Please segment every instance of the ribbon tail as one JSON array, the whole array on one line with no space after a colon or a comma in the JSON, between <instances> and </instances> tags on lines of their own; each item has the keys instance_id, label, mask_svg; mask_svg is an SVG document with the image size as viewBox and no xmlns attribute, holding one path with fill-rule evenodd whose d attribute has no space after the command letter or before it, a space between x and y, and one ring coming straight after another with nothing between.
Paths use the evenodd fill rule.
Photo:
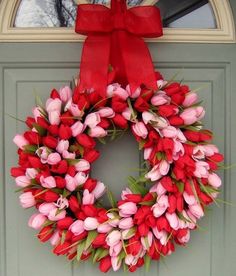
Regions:
<instances>
[{"instance_id":1,"label":"ribbon tail","mask_svg":"<svg viewBox=\"0 0 236 276\"><path fill-rule=\"evenodd\" d=\"M125 65L124 67L126 71L127 80L130 85L131 89L131 93L135 91L141 84L145 85L148 89L157 90L157 85L154 66L152 60L149 50L143 39L135 36L129 33L123 32L120 35L120 41L122 49L122 58Z\"/></svg>"},{"instance_id":2,"label":"ribbon tail","mask_svg":"<svg viewBox=\"0 0 236 276\"><path fill-rule=\"evenodd\" d=\"M93 89L96 91L104 98L106 97L106 91L108 83L108 71L110 54L111 42L110 35L91 35L86 38L83 48L81 63L80 70L80 79L79 90L81 94L88 89Z\"/></svg>"}]
</instances>

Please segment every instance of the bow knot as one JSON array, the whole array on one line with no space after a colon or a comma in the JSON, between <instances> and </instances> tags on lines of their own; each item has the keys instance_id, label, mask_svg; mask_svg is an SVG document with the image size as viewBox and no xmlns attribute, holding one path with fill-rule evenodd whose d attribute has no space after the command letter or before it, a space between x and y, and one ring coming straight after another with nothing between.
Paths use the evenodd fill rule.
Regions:
<instances>
[{"instance_id":1,"label":"bow knot","mask_svg":"<svg viewBox=\"0 0 236 276\"><path fill-rule=\"evenodd\" d=\"M76 32L87 36L85 41L81 60L80 77L80 86L79 91L93 88L97 91L104 97L106 96L106 89L109 79L108 69L110 64L116 73L116 81L124 85L130 84L132 92L143 83L148 88L155 90L157 87L154 68L149 51L142 37L146 37L153 38L162 36L162 27L160 13L159 9L154 6L144 6L134 7L127 9L125 0L111 0L111 9L99 4L83 4L78 6L76 25Z\"/></svg>"},{"instance_id":2,"label":"bow knot","mask_svg":"<svg viewBox=\"0 0 236 276\"><path fill-rule=\"evenodd\" d=\"M113 22L113 29L116 30L124 30L126 29L125 22L125 13L123 12L119 12L121 13L114 14L112 18Z\"/></svg>"}]
</instances>

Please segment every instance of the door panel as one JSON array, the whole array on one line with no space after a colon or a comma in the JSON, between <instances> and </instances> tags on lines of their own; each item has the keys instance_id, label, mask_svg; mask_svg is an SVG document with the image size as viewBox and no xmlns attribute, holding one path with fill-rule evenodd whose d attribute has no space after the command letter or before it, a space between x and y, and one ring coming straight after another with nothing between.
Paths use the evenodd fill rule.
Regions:
<instances>
[{"instance_id":1,"label":"door panel","mask_svg":"<svg viewBox=\"0 0 236 276\"><path fill-rule=\"evenodd\" d=\"M34 94L38 95L44 100L49 96L50 90L71 82L72 78L77 75L82 47L80 43L35 43L29 44L11 43L5 44L0 42L0 111L2 118L0 122L0 146L0 276L7 276L73 276L78 275L82 276L101 275L91 263L81 264L71 264L62 257L57 257L52 254L50 245L40 244L35 236L36 232L27 227L27 222L32 211L25 211L20 209L13 179L9 175L10 168L17 163L16 148L11 141L15 133L24 131L24 125L6 115L7 113L23 119L29 114L34 103ZM149 45L156 66L168 80L179 71L178 80L184 79L184 83L190 84L193 89L201 87L199 94L207 110L205 124L215 132L215 141L225 155L227 165L236 163L236 110L235 106L236 100L236 45L208 44L158 44L154 43ZM200 223L201 230L192 233L189 245L185 248L177 248L175 254L158 263L152 263L150 272L138 271L135 275L166 276L236 276L236 237L235 233L236 221L236 208L228 204L221 204L220 207L212 206L207 215ZM134 168L139 167L141 160L136 143L129 132L120 140L112 143L107 146L99 146L103 156L93 167L93 176L98 177L118 196L122 188L126 186L126 177L137 173ZM224 184L221 199L236 204L236 169L221 171ZM231 0L232 8L236 11L236 2ZM124 275L123 271L115 274Z\"/></svg>"},{"instance_id":2,"label":"door panel","mask_svg":"<svg viewBox=\"0 0 236 276\"><path fill-rule=\"evenodd\" d=\"M17 196L14 192L15 187L10 175L6 173L5 189L6 209L6 229L5 233L6 253L6 276L20 275L24 276L53 275L66 276L79 274L83 276L97 273L94 267L89 264L77 265L68 263L64 258L52 256L49 245L40 244L35 237L35 232L27 227L27 221L32 211L23 211L19 206ZM218 209L215 205L200 225L203 230L194 232L190 244L185 248L177 248L177 253L169 257L163 262L152 264L152 270L147 274L165 276L196 275L211 276L223 276L218 260L223 257L221 249L224 245L223 240L225 233L225 206ZM34 103L34 95L38 95L44 100L48 97L51 89L70 83L72 76L76 75L77 66L69 63L66 68L62 65L44 64L29 66L25 63L24 66L9 66L3 70L4 98L4 111L22 120L29 114ZM158 62L158 68L168 80L181 69L180 75L185 77L184 82L188 84L194 89L201 87L200 98L204 100L204 104L207 110L205 122L208 127L215 131L215 141L220 147L223 152L227 152L225 137L227 137L225 121L226 119L225 104L229 96L226 89L226 83L229 72L228 64L204 64L192 63L188 69L186 64L177 63L167 64ZM135 168L139 168L140 157L137 145L130 133L126 135L120 140L114 142L107 146L99 146L103 157L94 165L93 175L103 181L118 196L122 188L126 186L126 176L135 174ZM5 156L5 172L9 171L11 166L16 163L16 149L11 142L15 133L24 131L24 125L5 115L5 142L4 146ZM135 274L146 274L142 270ZM121 271L118 275L123 275Z\"/></svg>"}]
</instances>

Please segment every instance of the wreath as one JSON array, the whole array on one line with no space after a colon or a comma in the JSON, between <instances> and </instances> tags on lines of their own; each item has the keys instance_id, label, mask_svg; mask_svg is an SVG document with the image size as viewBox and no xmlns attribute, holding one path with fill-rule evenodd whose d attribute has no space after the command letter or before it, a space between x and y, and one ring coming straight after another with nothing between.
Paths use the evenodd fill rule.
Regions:
<instances>
[{"instance_id":1,"label":"wreath","mask_svg":"<svg viewBox=\"0 0 236 276\"><path fill-rule=\"evenodd\" d=\"M205 111L198 101L198 95L187 86L177 82L164 80L160 73L156 72L154 76L156 88L152 88L144 82L134 89L134 84L125 85L117 83L117 71L110 68L108 76L109 84L103 92L98 89L81 89L88 74L82 73L79 84L72 90L68 87L62 87L58 92L55 88L44 106L38 99L32 115L25 120L28 130L15 136L14 141L18 148L19 161L17 167L11 169L11 173L15 180L20 192L20 203L23 208L35 207L36 211L30 218L27 225L39 231L38 236L41 242L50 242L56 255L66 255L69 260L92 260L99 263L100 270L106 273L111 267L115 272L123 265L125 270L133 272L144 265L148 268L151 260L157 260L174 252L176 244L184 246L190 241L190 231L198 228L198 220L204 216L206 207L215 201L220 191L221 181L216 172L223 157L216 146L211 143L213 136L211 131L204 129L201 121L205 115ZM129 177L127 188L121 192L121 198L117 201L103 182L91 177L91 164L99 158L100 154L95 144L120 137L127 130L131 131L143 154L144 161L138 178ZM110 199L110 206L103 206L104 195ZM94 75L96 82L94 86L98 83L96 74ZM80 5L87 9L90 5Z\"/></svg>"}]
</instances>

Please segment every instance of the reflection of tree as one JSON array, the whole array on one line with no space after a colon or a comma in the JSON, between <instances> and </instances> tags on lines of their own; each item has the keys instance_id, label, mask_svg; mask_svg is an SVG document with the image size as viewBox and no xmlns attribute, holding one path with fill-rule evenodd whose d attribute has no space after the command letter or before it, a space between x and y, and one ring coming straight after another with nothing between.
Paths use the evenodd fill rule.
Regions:
<instances>
[{"instance_id":1,"label":"reflection of tree","mask_svg":"<svg viewBox=\"0 0 236 276\"><path fill-rule=\"evenodd\" d=\"M76 14L76 5L73 0L22 0L16 16L15 25L17 27L69 27L74 25Z\"/></svg>"},{"instance_id":2,"label":"reflection of tree","mask_svg":"<svg viewBox=\"0 0 236 276\"><path fill-rule=\"evenodd\" d=\"M74 26L76 15L76 10L77 6L73 0L21 0L21 2L17 14L15 22L15 27L69 27ZM104 4L109 2L109 0L90 0L87 2ZM128 0L129 5L134 5L141 2L143 0Z\"/></svg>"}]
</instances>

